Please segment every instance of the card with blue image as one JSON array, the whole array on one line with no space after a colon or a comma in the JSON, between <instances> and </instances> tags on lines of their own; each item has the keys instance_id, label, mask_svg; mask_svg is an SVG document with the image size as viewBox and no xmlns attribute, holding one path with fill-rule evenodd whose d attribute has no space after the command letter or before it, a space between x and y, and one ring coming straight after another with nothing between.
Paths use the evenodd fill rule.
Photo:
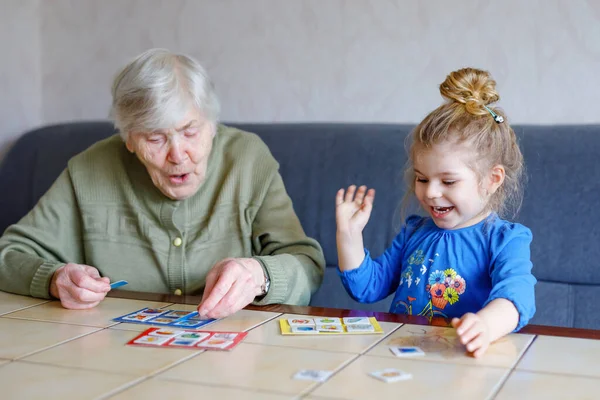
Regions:
<instances>
[{"instance_id":1,"label":"card with blue image","mask_svg":"<svg viewBox=\"0 0 600 400\"><path fill-rule=\"evenodd\" d=\"M205 326L215 321L215 319L204 319L200 318L197 311L172 310L168 309L161 309L146 308L118 317L112 320L116 322L131 323L187 328L192 328L193 329Z\"/></svg>"}]
</instances>

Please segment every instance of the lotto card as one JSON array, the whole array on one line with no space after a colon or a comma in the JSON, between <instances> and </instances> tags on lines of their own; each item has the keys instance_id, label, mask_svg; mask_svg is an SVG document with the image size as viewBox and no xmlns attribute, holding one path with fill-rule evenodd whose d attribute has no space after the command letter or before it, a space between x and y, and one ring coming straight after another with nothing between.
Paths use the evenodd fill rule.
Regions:
<instances>
[{"instance_id":1,"label":"lotto card","mask_svg":"<svg viewBox=\"0 0 600 400\"><path fill-rule=\"evenodd\" d=\"M355 323L343 323L341 319L336 317L319 317L311 318L307 317L305 318L279 319L281 335L288 335L311 334L315 335L348 334L382 334L383 331L375 317L347 317L349 322Z\"/></svg>"},{"instance_id":2,"label":"lotto card","mask_svg":"<svg viewBox=\"0 0 600 400\"><path fill-rule=\"evenodd\" d=\"M334 325L317 325L317 331L320 332L340 333L343 333L344 331L341 325L337 325L333 324Z\"/></svg>"},{"instance_id":3,"label":"lotto card","mask_svg":"<svg viewBox=\"0 0 600 400\"><path fill-rule=\"evenodd\" d=\"M150 347L189 348L205 350L231 350L236 346L247 336L247 332L220 332L202 331L184 330L161 328L149 328L127 343L127 345L134 345Z\"/></svg>"},{"instance_id":4,"label":"lotto card","mask_svg":"<svg viewBox=\"0 0 600 400\"><path fill-rule=\"evenodd\" d=\"M323 382L327 380L331 376L332 372L331 371L317 370L299 370L293 377L293 379L300 380L307 380L319 382Z\"/></svg>"},{"instance_id":5,"label":"lotto card","mask_svg":"<svg viewBox=\"0 0 600 400\"><path fill-rule=\"evenodd\" d=\"M114 289L116 289L120 287L128 284L128 282L124 280L121 280L114 282L110 284L111 290Z\"/></svg>"},{"instance_id":6,"label":"lotto card","mask_svg":"<svg viewBox=\"0 0 600 400\"><path fill-rule=\"evenodd\" d=\"M323 317L319 318L314 318L316 325L337 325L341 326L342 322L340 318L334 317Z\"/></svg>"},{"instance_id":7,"label":"lotto card","mask_svg":"<svg viewBox=\"0 0 600 400\"><path fill-rule=\"evenodd\" d=\"M391 352L398 357L404 357L423 356L425 355L424 351L418 347L414 346L389 346Z\"/></svg>"},{"instance_id":8,"label":"lotto card","mask_svg":"<svg viewBox=\"0 0 600 400\"><path fill-rule=\"evenodd\" d=\"M407 373L403 371L393 368L389 368L381 370L372 372L371 371L370 375L375 378L383 381L388 383L406 380L412 379L412 374Z\"/></svg>"},{"instance_id":9,"label":"lotto card","mask_svg":"<svg viewBox=\"0 0 600 400\"><path fill-rule=\"evenodd\" d=\"M343 319L343 323L348 326L349 325L356 325L361 324L359 325L371 324L369 317L344 317Z\"/></svg>"},{"instance_id":10,"label":"lotto card","mask_svg":"<svg viewBox=\"0 0 600 400\"><path fill-rule=\"evenodd\" d=\"M370 324L358 324L346 325L346 328L347 332L375 332L375 329L373 325L369 323Z\"/></svg>"},{"instance_id":11,"label":"lotto card","mask_svg":"<svg viewBox=\"0 0 600 400\"><path fill-rule=\"evenodd\" d=\"M312 326L316 325L313 319L311 318L292 318L294 319L289 319L287 320L289 324L291 327L298 326Z\"/></svg>"},{"instance_id":12,"label":"lotto card","mask_svg":"<svg viewBox=\"0 0 600 400\"><path fill-rule=\"evenodd\" d=\"M300 333L307 334L305 333L311 334L318 333L318 331L315 326L291 326L291 332L294 333Z\"/></svg>"},{"instance_id":13,"label":"lotto card","mask_svg":"<svg viewBox=\"0 0 600 400\"><path fill-rule=\"evenodd\" d=\"M189 311L177 310L145 308L113 319L113 321L120 322L145 324L154 325L162 325L171 327L188 328L197 328L205 326L215 321L215 319L199 319L197 311Z\"/></svg>"}]
</instances>

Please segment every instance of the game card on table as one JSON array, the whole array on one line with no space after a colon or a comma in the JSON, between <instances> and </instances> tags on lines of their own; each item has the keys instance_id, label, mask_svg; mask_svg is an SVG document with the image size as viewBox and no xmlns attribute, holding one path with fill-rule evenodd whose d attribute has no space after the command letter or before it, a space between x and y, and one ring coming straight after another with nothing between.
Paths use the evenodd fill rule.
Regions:
<instances>
[{"instance_id":1,"label":"game card on table","mask_svg":"<svg viewBox=\"0 0 600 400\"><path fill-rule=\"evenodd\" d=\"M279 319L281 335L317 335L346 334L380 334L384 332L374 317L346 317L342 319L335 317L320 317L316 318L304 317L298 318Z\"/></svg>"},{"instance_id":2,"label":"game card on table","mask_svg":"<svg viewBox=\"0 0 600 400\"><path fill-rule=\"evenodd\" d=\"M127 343L127 345L140 346L183 348L190 348L208 350L231 350L247 336L247 332L221 332L188 330L168 328L149 328Z\"/></svg>"},{"instance_id":3,"label":"game card on table","mask_svg":"<svg viewBox=\"0 0 600 400\"><path fill-rule=\"evenodd\" d=\"M113 321L127 323L132 323L152 325L162 325L170 327L186 328L193 329L205 326L215 321L215 319L200 319L197 311L190 311L162 309L145 308L119 317L113 319Z\"/></svg>"}]
</instances>

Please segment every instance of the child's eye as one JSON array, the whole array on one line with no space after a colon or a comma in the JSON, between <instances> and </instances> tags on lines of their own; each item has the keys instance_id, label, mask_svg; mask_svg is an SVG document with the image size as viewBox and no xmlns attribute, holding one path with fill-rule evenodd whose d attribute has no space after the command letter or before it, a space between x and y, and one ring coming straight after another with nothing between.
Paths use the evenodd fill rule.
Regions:
<instances>
[{"instance_id":1,"label":"child's eye","mask_svg":"<svg viewBox=\"0 0 600 400\"><path fill-rule=\"evenodd\" d=\"M450 186L456 183L456 181L443 181L444 184Z\"/></svg>"},{"instance_id":2,"label":"child's eye","mask_svg":"<svg viewBox=\"0 0 600 400\"><path fill-rule=\"evenodd\" d=\"M425 178L421 178L417 177L416 180L417 182L422 183L426 183L429 181Z\"/></svg>"}]
</instances>

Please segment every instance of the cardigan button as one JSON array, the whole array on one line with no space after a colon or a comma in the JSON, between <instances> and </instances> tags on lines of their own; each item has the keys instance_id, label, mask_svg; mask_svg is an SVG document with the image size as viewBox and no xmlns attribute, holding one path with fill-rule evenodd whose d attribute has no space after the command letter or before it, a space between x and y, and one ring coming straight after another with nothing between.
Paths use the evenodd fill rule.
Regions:
<instances>
[{"instance_id":1,"label":"cardigan button","mask_svg":"<svg viewBox=\"0 0 600 400\"><path fill-rule=\"evenodd\" d=\"M178 237L174 239L173 244L174 246L178 247L182 245L182 239L179 237Z\"/></svg>"},{"instance_id":2,"label":"cardigan button","mask_svg":"<svg viewBox=\"0 0 600 400\"><path fill-rule=\"evenodd\" d=\"M182 295L182 290L180 289L176 289L174 292L174 294L178 296Z\"/></svg>"}]
</instances>

